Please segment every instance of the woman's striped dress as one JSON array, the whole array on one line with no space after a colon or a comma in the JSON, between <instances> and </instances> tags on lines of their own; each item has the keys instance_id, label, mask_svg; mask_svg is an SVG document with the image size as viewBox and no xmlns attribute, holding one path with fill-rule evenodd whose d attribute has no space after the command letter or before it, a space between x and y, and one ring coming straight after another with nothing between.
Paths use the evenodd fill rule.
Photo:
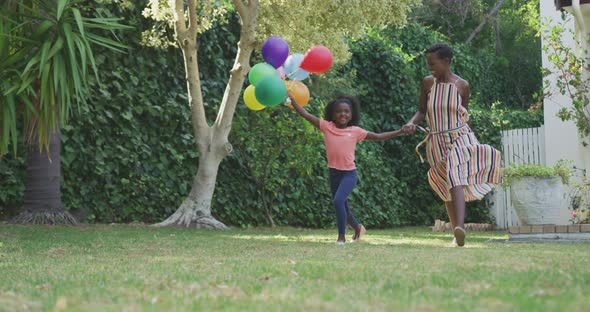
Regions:
<instances>
[{"instance_id":1,"label":"woman's striped dress","mask_svg":"<svg viewBox=\"0 0 590 312\"><path fill-rule=\"evenodd\" d=\"M426 121L430 129L430 133L426 141L427 159L431 167L428 173L430 185L443 201L451 201L450 188L463 185L465 201L479 200L492 189L491 184L501 184L501 153L490 145L480 144L467 123L469 119L467 110L461 105L462 101L458 88L452 83L439 83L435 80L428 97Z\"/></svg>"}]
</instances>

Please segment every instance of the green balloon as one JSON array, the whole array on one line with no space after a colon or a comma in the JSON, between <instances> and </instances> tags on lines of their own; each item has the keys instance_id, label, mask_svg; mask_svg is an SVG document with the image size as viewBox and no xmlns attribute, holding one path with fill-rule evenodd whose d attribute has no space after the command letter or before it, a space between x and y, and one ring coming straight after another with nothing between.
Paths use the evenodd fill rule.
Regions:
<instances>
[{"instance_id":1,"label":"green balloon","mask_svg":"<svg viewBox=\"0 0 590 312\"><path fill-rule=\"evenodd\" d=\"M267 77L274 76L279 77L279 75L275 68L271 65L267 63L259 63L254 66L253 66L248 75L249 80L252 85L257 86L258 82Z\"/></svg>"},{"instance_id":2,"label":"green balloon","mask_svg":"<svg viewBox=\"0 0 590 312\"><path fill-rule=\"evenodd\" d=\"M263 79L259 81L255 88L255 96L258 101L265 106L272 107L277 105L284 101L287 94L287 89L285 83L277 76L270 76Z\"/></svg>"}]
</instances>

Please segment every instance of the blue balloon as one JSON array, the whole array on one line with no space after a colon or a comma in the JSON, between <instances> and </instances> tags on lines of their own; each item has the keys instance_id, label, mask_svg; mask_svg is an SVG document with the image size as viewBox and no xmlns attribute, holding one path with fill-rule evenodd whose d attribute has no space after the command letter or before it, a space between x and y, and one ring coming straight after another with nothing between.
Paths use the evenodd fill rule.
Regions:
<instances>
[{"instance_id":1,"label":"blue balloon","mask_svg":"<svg viewBox=\"0 0 590 312\"><path fill-rule=\"evenodd\" d=\"M288 57L283 65L286 73L286 77L292 80L296 80L301 81L309 77L310 73L304 70L299 67L304 57L304 55L300 53L293 53Z\"/></svg>"},{"instance_id":2,"label":"blue balloon","mask_svg":"<svg viewBox=\"0 0 590 312\"><path fill-rule=\"evenodd\" d=\"M283 63L283 68L284 68L287 74L294 72L299 66L303 59L304 55L300 53L294 53L290 55L289 55L284 64Z\"/></svg>"}]
</instances>

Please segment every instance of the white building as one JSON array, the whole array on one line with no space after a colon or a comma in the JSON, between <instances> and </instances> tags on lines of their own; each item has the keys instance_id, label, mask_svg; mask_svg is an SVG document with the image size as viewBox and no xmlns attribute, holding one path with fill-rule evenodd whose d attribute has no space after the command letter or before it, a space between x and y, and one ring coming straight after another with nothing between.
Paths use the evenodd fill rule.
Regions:
<instances>
[{"instance_id":1,"label":"white building","mask_svg":"<svg viewBox=\"0 0 590 312\"><path fill-rule=\"evenodd\" d=\"M557 160L564 159L573 160L575 167L586 171L586 176L590 178L590 146L584 146L574 123L570 121L565 122L555 115L560 108L570 106L572 102L569 97L559 94L554 84L556 79L548 76L549 85L544 86L551 88L552 96L544 99L545 152L546 165L554 165ZM569 34L562 38L564 43L573 48L580 57L586 55L585 52L590 50L587 38L590 33L590 0L540 0L540 12L542 21L549 18L552 24L562 23L561 10L569 12L572 16L565 25L569 30L573 30L573 35ZM554 68L549 61L547 53L543 50L542 63L544 68ZM562 209L561 216L561 224L567 224L570 217L567 209ZM586 138L586 142L590 143L590 138ZM542 41L543 46L547 43Z\"/></svg>"},{"instance_id":2,"label":"white building","mask_svg":"<svg viewBox=\"0 0 590 312\"><path fill-rule=\"evenodd\" d=\"M555 84L557 76L555 75L544 78L550 84L543 87L549 88L552 95L544 98L544 131L544 135L537 136L538 142L533 144L539 148L534 152L540 155L537 161L531 163L543 163L552 167L559 160L572 160L575 167L582 170L576 172L579 180L585 169L586 177L590 178L590 145L584 147L576 126L572 121L563 121L555 114L563 107L571 107L572 101L569 97L560 94ZM540 13L542 23L549 19L551 25L562 24L561 9L572 14L565 26L566 30L562 39L563 43L575 50L579 57L586 51L590 51L590 45L586 39L590 34L590 0L540 0ZM512 204L510 194L500 188L496 188L492 213L496 219L498 228L520 225ZM530 163L518 157L511 160L511 154L518 154L519 149L514 153L512 145L516 142L522 144L525 140L517 133L517 139L503 138L504 160L506 166L510 163L521 164ZM569 203L570 197L569 190L567 194L563 194L563 202L558 214L559 218L558 224L569 224L571 208ZM554 73L558 72L549 60L547 52L543 48L542 59L542 66L549 69ZM544 47L547 43L543 38L542 43ZM590 136L585 141L590 144ZM580 42L579 47L575 42ZM586 77L590 76L587 72Z\"/></svg>"},{"instance_id":3,"label":"white building","mask_svg":"<svg viewBox=\"0 0 590 312\"><path fill-rule=\"evenodd\" d=\"M564 159L574 160L574 164L577 168L586 169L586 175L590 178L590 146L583 146L574 123L570 121L565 122L555 115L561 107L571 105L571 99L565 96L560 95L555 86L549 85L552 91L552 96L544 100L545 149L546 165L554 165L557 160ZM590 0L540 0L540 11L542 20L549 18L553 24L561 23L561 9L565 10L573 15L566 26L574 30L575 38L572 36L566 36L563 40L565 44L575 48L581 57L584 50L590 50L586 37L590 34ZM552 68L552 64L550 63L546 52L543 52L543 58L542 63L544 68ZM555 79L547 76L549 83L554 83ZM576 41L582 43L582 46L576 46ZM585 140L590 144L590 137ZM543 45L547 44L543 40Z\"/></svg>"}]
</instances>

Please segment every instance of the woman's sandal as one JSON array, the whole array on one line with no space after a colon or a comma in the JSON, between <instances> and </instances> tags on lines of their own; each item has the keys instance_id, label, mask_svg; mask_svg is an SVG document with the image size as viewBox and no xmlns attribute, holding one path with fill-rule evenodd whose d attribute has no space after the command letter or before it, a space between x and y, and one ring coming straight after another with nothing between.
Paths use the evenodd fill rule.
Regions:
<instances>
[{"instance_id":1,"label":"woman's sandal","mask_svg":"<svg viewBox=\"0 0 590 312\"><path fill-rule=\"evenodd\" d=\"M458 226L454 228L454 236L456 240L457 245L460 247L464 246L465 242L466 233L464 229Z\"/></svg>"}]
</instances>

